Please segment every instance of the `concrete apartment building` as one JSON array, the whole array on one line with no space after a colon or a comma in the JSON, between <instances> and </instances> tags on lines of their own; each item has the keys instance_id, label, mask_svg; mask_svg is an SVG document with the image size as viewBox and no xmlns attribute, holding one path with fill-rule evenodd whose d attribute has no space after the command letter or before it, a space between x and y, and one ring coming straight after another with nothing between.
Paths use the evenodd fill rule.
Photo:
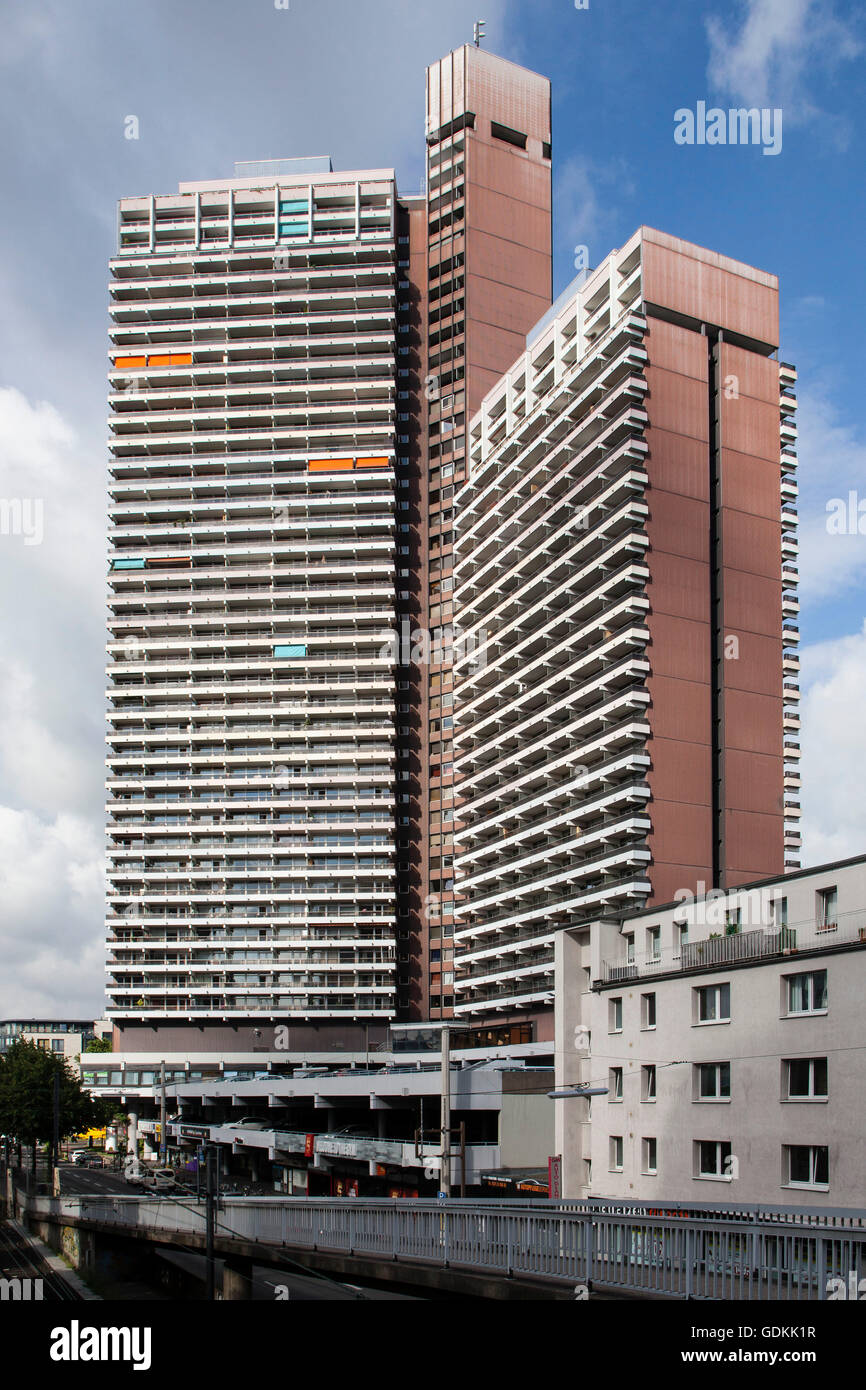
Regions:
<instances>
[{"instance_id":1,"label":"concrete apartment building","mask_svg":"<svg viewBox=\"0 0 866 1390\"><path fill-rule=\"evenodd\" d=\"M420 460L419 533L412 569L418 577L418 603L410 617L431 639L431 659L400 673L411 685L412 740L406 752L411 823L411 858L401 882L400 920L407 928L408 993L400 997L401 1016L445 1020L454 1014L454 864L453 659L460 642L453 602L455 497L466 478L467 425L485 394L522 350L526 333L550 305L552 294L551 150L551 90L549 80L474 47L465 45L427 69L427 166L426 255L418 284L423 310L425 400L417 404L426 443Z\"/></svg>"},{"instance_id":2,"label":"concrete apartment building","mask_svg":"<svg viewBox=\"0 0 866 1390\"><path fill-rule=\"evenodd\" d=\"M555 939L574 925L668 900L700 883L729 887L798 866L799 832L795 369L778 362L778 285L774 276L652 229L642 227L587 278L566 292L529 337L525 352L486 397L471 426L469 479L457 499L455 619L468 638L455 670L455 757L458 793L455 1015L468 1024L526 1022L533 1040L552 1037Z\"/></svg>"},{"instance_id":3,"label":"concrete apartment building","mask_svg":"<svg viewBox=\"0 0 866 1390\"><path fill-rule=\"evenodd\" d=\"M588 1085L607 1094L556 1100L557 1152L563 1156L564 1195L669 1203L797 1205L862 1208L866 1197L862 1149L862 1098L866 1084L866 1028L862 1005L866 976L866 855L693 898L683 893L678 901L562 932L557 939L556 1086Z\"/></svg>"},{"instance_id":4,"label":"concrete apartment building","mask_svg":"<svg viewBox=\"0 0 866 1390\"><path fill-rule=\"evenodd\" d=\"M299 1047L312 1043L322 1022L340 1025L345 1046L393 1016L395 1005L395 672L385 644L396 623L396 393L399 216L392 172L333 173L324 159L245 170L226 182L181 185L176 196L124 199L119 207L118 254L111 264L111 489L108 752L110 1010L119 1052L195 1053L233 1047L239 1023L297 1025Z\"/></svg>"},{"instance_id":5,"label":"concrete apartment building","mask_svg":"<svg viewBox=\"0 0 866 1390\"><path fill-rule=\"evenodd\" d=\"M181 184L177 194L124 198L118 208L118 251L111 263L108 821L108 995L118 1054L145 1068L162 1060L210 1067L263 1054L286 1063L323 1050L359 1054L384 1043L389 1019L450 1016L453 996L453 801L450 650L454 491L464 480L465 422L551 300L550 84L521 68L467 45L429 69L427 101L428 194L401 197L392 170L333 171L327 157L237 165L234 178ZM431 636L434 659L414 660L394 637Z\"/></svg>"},{"instance_id":6,"label":"concrete apartment building","mask_svg":"<svg viewBox=\"0 0 866 1390\"><path fill-rule=\"evenodd\" d=\"M645 227L551 306L550 84L544 78L467 46L427 71L427 194L402 196L392 170L332 171L329 158L237 165L234 177L121 201L111 287L108 822L108 989L116 1052L89 1067L86 1082L155 1124L161 1063L171 1095L201 1106L235 1096L212 1120L231 1125L312 1064L330 1073L311 1085L313 1120L293 1103L257 1143L293 1190L302 1166L340 1181L414 1182L413 1165L363 1145L410 1143L405 1113L383 1129L377 1112L382 1073L408 1063L418 1073L398 1086L425 1089L423 1058L397 1054L389 1027L395 1020L453 1024L455 1069L496 1056L532 1067L561 1057L554 993L574 988L562 954L701 883L729 889L798 868L799 831L795 369L779 362L776 277ZM540 1091L535 1103L565 1126L554 1143L539 1113L533 1122L544 1152L564 1155L568 1196L595 1190L585 1101L551 1102ZM506 1132L524 1122L497 1106L499 1152L479 1153L472 1171L502 1185L521 1164ZM296 1160L306 1134L357 1148L341 1168ZM368 1132L328 1140L335 1116ZM334 1070L369 1074L344 1086ZM370 1114L352 1114L353 1086Z\"/></svg>"},{"instance_id":7,"label":"concrete apartment building","mask_svg":"<svg viewBox=\"0 0 866 1390\"><path fill-rule=\"evenodd\" d=\"M89 1042L96 1038L111 1038L112 1029L107 1020L57 1020L20 1019L16 1020L0 1020L0 1054L4 1053L18 1041L32 1043L41 1049L61 1056L79 1070L79 1059Z\"/></svg>"}]
</instances>

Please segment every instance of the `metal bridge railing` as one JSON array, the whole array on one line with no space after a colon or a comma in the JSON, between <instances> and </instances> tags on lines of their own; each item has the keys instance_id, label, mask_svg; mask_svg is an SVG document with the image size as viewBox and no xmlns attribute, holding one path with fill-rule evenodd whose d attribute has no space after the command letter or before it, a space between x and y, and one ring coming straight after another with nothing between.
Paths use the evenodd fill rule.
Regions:
<instances>
[{"instance_id":1,"label":"metal bridge railing","mask_svg":"<svg viewBox=\"0 0 866 1390\"><path fill-rule=\"evenodd\" d=\"M241 1198L222 1200L217 1216L217 1238L251 1241L265 1247L285 1247L373 1256L397 1262L431 1264L514 1278L544 1278L559 1284L595 1284L618 1290L714 1300L825 1299L842 1284L847 1291L866 1274L866 1229L861 1212L802 1213L792 1208L765 1212L666 1214L648 1208L624 1214L600 1203L508 1202ZM205 1207L185 1198L124 1196L28 1197L27 1213L57 1222L73 1219L109 1227L178 1236L205 1233Z\"/></svg>"}]
</instances>

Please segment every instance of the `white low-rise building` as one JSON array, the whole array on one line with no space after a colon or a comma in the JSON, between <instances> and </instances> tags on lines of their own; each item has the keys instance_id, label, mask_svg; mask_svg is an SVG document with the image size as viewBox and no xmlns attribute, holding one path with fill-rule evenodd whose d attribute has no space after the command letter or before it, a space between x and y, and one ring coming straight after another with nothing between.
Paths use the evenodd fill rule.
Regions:
<instances>
[{"instance_id":1,"label":"white low-rise building","mask_svg":"<svg viewBox=\"0 0 866 1390\"><path fill-rule=\"evenodd\" d=\"M866 1204L866 1166L863 1159L863 1098L866 1091L866 856L698 897L683 892L678 902L560 933L557 940L556 1087L589 1086L601 1095L557 1099L557 1151L563 1155L563 1195L651 1201L858 1207Z\"/></svg>"}]
</instances>

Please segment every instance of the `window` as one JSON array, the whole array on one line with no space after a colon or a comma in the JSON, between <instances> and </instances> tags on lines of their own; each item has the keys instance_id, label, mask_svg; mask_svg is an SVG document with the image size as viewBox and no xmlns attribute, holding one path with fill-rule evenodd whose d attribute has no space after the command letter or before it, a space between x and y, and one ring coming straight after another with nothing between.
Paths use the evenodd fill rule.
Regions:
<instances>
[{"instance_id":1,"label":"window","mask_svg":"<svg viewBox=\"0 0 866 1390\"><path fill-rule=\"evenodd\" d=\"M623 1071L622 1067L615 1067L610 1069L608 1082L609 1098L612 1101L621 1101L623 1097Z\"/></svg>"},{"instance_id":2,"label":"window","mask_svg":"<svg viewBox=\"0 0 866 1390\"><path fill-rule=\"evenodd\" d=\"M740 933L741 923L741 909L737 908L727 910L725 914L725 921L726 935L732 935Z\"/></svg>"},{"instance_id":3,"label":"window","mask_svg":"<svg viewBox=\"0 0 866 1390\"><path fill-rule=\"evenodd\" d=\"M625 937L626 945L626 957L627 963L632 964L635 960L635 948L634 935L630 934Z\"/></svg>"},{"instance_id":4,"label":"window","mask_svg":"<svg viewBox=\"0 0 866 1390\"><path fill-rule=\"evenodd\" d=\"M661 928L657 926L647 929L647 960L651 963L660 961L661 957Z\"/></svg>"},{"instance_id":5,"label":"window","mask_svg":"<svg viewBox=\"0 0 866 1390\"><path fill-rule=\"evenodd\" d=\"M783 1098L787 1100L826 1100L828 1096L828 1058L798 1058L783 1060Z\"/></svg>"},{"instance_id":6,"label":"window","mask_svg":"<svg viewBox=\"0 0 866 1390\"><path fill-rule=\"evenodd\" d=\"M644 1101L655 1101L656 1097L656 1090L657 1070L655 1064L641 1066L641 1099Z\"/></svg>"},{"instance_id":7,"label":"window","mask_svg":"<svg viewBox=\"0 0 866 1390\"><path fill-rule=\"evenodd\" d=\"M688 942L688 924L681 924L676 927L678 953L681 954L683 948Z\"/></svg>"},{"instance_id":8,"label":"window","mask_svg":"<svg viewBox=\"0 0 866 1390\"><path fill-rule=\"evenodd\" d=\"M51 1039L51 1050L54 1052L64 1052L64 1044L63 1039Z\"/></svg>"},{"instance_id":9,"label":"window","mask_svg":"<svg viewBox=\"0 0 866 1390\"><path fill-rule=\"evenodd\" d=\"M783 1185L829 1189L829 1151L827 1146L805 1145L783 1146Z\"/></svg>"},{"instance_id":10,"label":"window","mask_svg":"<svg viewBox=\"0 0 866 1390\"><path fill-rule=\"evenodd\" d=\"M622 998L618 997L609 999L609 1020L608 1031L612 1033L615 1032L621 1032L623 1027Z\"/></svg>"},{"instance_id":11,"label":"window","mask_svg":"<svg viewBox=\"0 0 866 1390\"><path fill-rule=\"evenodd\" d=\"M828 1006L827 970L818 970L785 977L784 983L786 988L786 1014L792 1016L827 1012Z\"/></svg>"},{"instance_id":12,"label":"window","mask_svg":"<svg viewBox=\"0 0 866 1390\"><path fill-rule=\"evenodd\" d=\"M647 1137L642 1140L642 1172L646 1175L655 1175L657 1172L657 1142L655 1137Z\"/></svg>"},{"instance_id":13,"label":"window","mask_svg":"<svg viewBox=\"0 0 866 1390\"><path fill-rule=\"evenodd\" d=\"M698 1064L694 1069L695 1081L695 1092L694 1099L702 1101L713 1101L730 1099L731 1092L730 1085L730 1062L714 1062Z\"/></svg>"},{"instance_id":14,"label":"window","mask_svg":"<svg viewBox=\"0 0 866 1390\"><path fill-rule=\"evenodd\" d=\"M491 133L493 137L504 141L522 149L527 149L527 136L523 133L494 121L491 121Z\"/></svg>"},{"instance_id":15,"label":"window","mask_svg":"<svg viewBox=\"0 0 866 1390\"><path fill-rule=\"evenodd\" d=\"M788 903L786 897L781 897L773 900L770 904L770 911L772 924L777 928L782 928L787 926L788 918Z\"/></svg>"},{"instance_id":16,"label":"window","mask_svg":"<svg viewBox=\"0 0 866 1390\"><path fill-rule=\"evenodd\" d=\"M609 1142L609 1170L615 1172L622 1172L623 1168L623 1140L622 1136L611 1136Z\"/></svg>"},{"instance_id":17,"label":"window","mask_svg":"<svg viewBox=\"0 0 866 1390\"><path fill-rule=\"evenodd\" d=\"M726 1179L730 1176L731 1166L731 1145L729 1141L708 1140L697 1140L695 1144L695 1177L706 1178Z\"/></svg>"},{"instance_id":18,"label":"window","mask_svg":"<svg viewBox=\"0 0 866 1390\"><path fill-rule=\"evenodd\" d=\"M656 1028L656 995L654 992L641 995L641 1027L645 1030Z\"/></svg>"},{"instance_id":19,"label":"window","mask_svg":"<svg viewBox=\"0 0 866 1390\"><path fill-rule=\"evenodd\" d=\"M837 909L837 889L833 887L817 891L817 922L819 931L836 931L838 914Z\"/></svg>"},{"instance_id":20,"label":"window","mask_svg":"<svg viewBox=\"0 0 866 1390\"><path fill-rule=\"evenodd\" d=\"M701 1023L725 1022L730 1021L730 985L725 983L699 987L694 992L696 996L697 1015L696 1022Z\"/></svg>"}]
</instances>

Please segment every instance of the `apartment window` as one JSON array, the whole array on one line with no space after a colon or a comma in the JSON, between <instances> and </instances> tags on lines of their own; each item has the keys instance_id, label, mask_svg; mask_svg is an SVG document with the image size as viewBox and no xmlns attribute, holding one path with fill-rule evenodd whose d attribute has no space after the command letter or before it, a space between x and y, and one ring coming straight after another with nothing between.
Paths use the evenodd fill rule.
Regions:
<instances>
[{"instance_id":1,"label":"apartment window","mask_svg":"<svg viewBox=\"0 0 866 1390\"><path fill-rule=\"evenodd\" d=\"M63 1039L51 1039L51 1050L54 1052L58 1052L62 1053L64 1050L64 1043Z\"/></svg>"},{"instance_id":2,"label":"apartment window","mask_svg":"<svg viewBox=\"0 0 866 1390\"><path fill-rule=\"evenodd\" d=\"M783 1184L787 1186L817 1188L825 1190L829 1188L829 1151L827 1146L813 1145L785 1145L783 1149Z\"/></svg>"},{"instance_id":3,"label":"apartment window","mask_svg":"<svg viewBox=\"0 0 866 1390\"><path fill-rule=\"evenodd\" d=\"M741 927L741 909L737 908L727 910L725 914L725 921L726 935L730 935L739 934Z\"/></svg>"},{"instance_id":4,"label":"apartment window","mask_svg":"<svg viewBox=\"0 0 866 1390\"><path fill-rule=\"evenodd\" d=\"M627 963L632 964L635 960L635 946L634 935L630 934L625 937L626 945L626 957Z\"/></svg>"},{"instance_id":5,"label":"apartment window","mask_svg":"<svg viewBox=\"0 0 866 1390\"><path fill-rule=\"evenodd\" d=\"M661 957L661 928L657 926L647 929L647 959L649 963L656 963L660 961Z\"/></svg>"},{"instance_id":6,"label":"apartment window","mask_svg":"<svg viewBox=\"0 0 866 1390\"><path fill-rule=\"evenodd\" d=\"M641 1099L644 1101L656 1101L656 1091L657 1071L656 1064L642 1066L641 1071Z\"/></svg>"},{"instance_id":7,"label":"apartment window","mask_svg":"<svg viewBox=\"0 0 866 1390\"><path fill-rule=\"evenodd\" d=\"M729 1100L731 1095L730 1080L730 1062L713 1062L698 1064L695 1068L695 1099L701 1101L710 1101Z\"/></svg>"},{"instance_id":8,"label":"apartment window","mask_svg":"<svg viewBox=\"0 0 866 1390\"><path fill-rule=\"evenodd\" d=\"M617 997L609 999L609 1026L608 1031L612 1033L622 1031L622 1021L623 1017L622 1004L622 997Z\"/></svg>"},{"instance_id":9,"label":"apartment window","mask_svg":"<svg viewBox=\"0 0 866 1390\"><path fill-rule=\"evenodd\" d=\"M726 1022L730 1021L730 983L722 983L698 988L694 992L696 999L696 1023L707 1023Z\"/></svg>"},{"instance_id":10,"label":"apartment window","mask_svg":"<svg viewBox=\"0 0 866 1390\"><path fill-rule=\"evenodd\" d=\"M836 930L838 921L837 896L837 891L835 887L819 890L817 894L817 922L819 931L831 931Z\"/></svg>"},{"instance_id":11,"label":"apartment window","mask_svg":"<svg viewBox=\"0 0 866 1390\"><path fill-rule=\"evenodd\" d=\"M785 978L783 983L786 991L786 1015L797 1016L826 1013L828 1005L827 970L820 970L800 973Z\"/></svg>"},{"instance_id":12,"label":"apartment window","mask_svg":"<svg viewBox=\"0 0 866 1390\"><path fill-rule=\"evenodd\" d=\"M609 1092L609 1099L613 1101L621 1101L623 1097L623 1067L615 1067L610 1069L608 1086Z\"/></svg>"},{"instance_id":13,"label":"apartment window","mask_svg":"<svg viewBox=\"0 0 866 1390\"><path fill-rule=\"evenodd\" d=\"M713 1178L720 1179L727 1178L730 1173L731 1145L729 1141L711 1140L697 1140L694 1146L695 1176L701 1178Z\"/></svg>"},{"instance_id":14,"label":"apartment window","mask_svg":"<svg viewBox=\"0 0 866 1390\"><path fill-rule=\"evenodd\" d=\"M788 920L788 902L786 897L773 899L770 905L771 919L773 926L780 929L787 926Z\"/></svg>"},{"instance_id":15,"label":"apartment window","mask_svg":"<svg viewBox=\"0 0 866 1390\"><path fill-rule=\"evenodd\" d=\"M623 1136L610 1136L609 1145L609 1169L613 1172L623 1172Z\"/></svg>"},{"instance_id":16,"label":"apartment window","mask_svg":"<svg viewBox=\"0 0 866 1390\"><path fill-rule=\"evenodd\" d=\"M641 995L641 1026L644 1030L656 1028L656 994L653 992Z\"/></svg>"},{"instance_id":17,"label":"apartment window","mask_svg":"<svg viewBox=\"0 0 866 1390\"><path fill-rule=\"evenodd\" d=\"M678 954L681 954L683 947L687 944L688 938L688 924L681 924L676 927L677 939L677 946Z\"/></svg>"},{"instance_id":18,"label":"apartment window","mask_svg":"<svg viewBox=\"0 0 866 1390\"><path fill-rule=\"evenodd\" d=\"M657 1141L655 1137L645 1137L642 1141L642 1173L645 1175L653 1175L657 1174Z\"/></svg>"},{"instance_id":19,"label":"apartment window","mask_svg":"<svg viewBox=\"0 0 866 1390\"><path fill-rule=\"evenodd\" d=\"M807 1101L812 1100L826 1100L828 1096L828 1058L797 1058L783 1060L783 1098L787 1100Z\"/></svg>"}]
</instances>

